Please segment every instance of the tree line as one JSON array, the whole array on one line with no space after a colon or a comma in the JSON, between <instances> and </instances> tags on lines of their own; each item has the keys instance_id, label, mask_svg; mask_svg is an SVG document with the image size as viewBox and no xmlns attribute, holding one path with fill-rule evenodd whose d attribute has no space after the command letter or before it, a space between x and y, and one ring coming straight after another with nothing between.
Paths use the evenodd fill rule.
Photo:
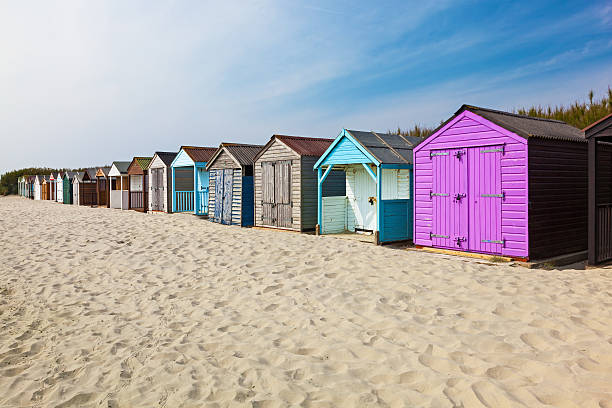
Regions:
<instances>
[{"instance_id":1,"label":"tree line","mask_svg":"<svg viewBox=\"0 0 612 408\"><path fill-rule=\"evenodd\" d=\"M576 101L568 106L550 106L545 107L539 106L524 107L512 110L516 113L536 117L560 120L580 129L584 128L611 113L612 113L612 90L609 86L607 91L601 99L594 99L594 94L593 90L589 91L588 96L588 101L581 102ZM72 169L32 168L27 168L4 173L0 178L0 195L17 194L17 179L23 175L31 175L56 173L62 171L82 171L86 169ZM416 124L414 127L407 129L397 128L396 133L409 136L414 136L422 138L426 138L434 132L435 128Z\"/></svg>"},{"instance_id":2,"label":"tree line","mask_svg":"<svg viewBox=\"0 0 612 408\"><path fill-rule=\"evenodd\" d=\"M77 171L81 172L87 169L86 168L72 169L65 168L61 169L51 168L43 167L45 168L27 168L6 172L0 176L0 195L18 194L18 180L21 176L28 175L50 175L51 173L56 174L59 172L72 171Z\"/></svg>"}]
</instances>

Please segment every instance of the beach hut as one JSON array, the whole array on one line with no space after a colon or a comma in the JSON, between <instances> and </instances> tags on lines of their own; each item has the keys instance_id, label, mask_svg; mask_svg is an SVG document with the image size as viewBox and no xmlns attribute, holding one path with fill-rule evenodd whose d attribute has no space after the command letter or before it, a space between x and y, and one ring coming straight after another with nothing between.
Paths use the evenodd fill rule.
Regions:
<instances>
[{"instance_id":1,"label":"beach hut","mask_svg":"<svg viewBox=\"0 0 612 408\"><path fill-rule=\"evenodd\" d=\"M43 176L39 175L34 176L33 189L33 196L34 200L42 200L43 198Z\"/></svg>"},{"instance_id":2,"label":"beach hut","mask_svg":"<svg viewBox=\"0 0 612 408\"><path fill-rule=\"evenodd\" d=\"M111 167L101 167L97 169L96 174L97 184L96 182L97 196L97 205L100 207L110 207L110 193L108 175Z\"/></svg>"},{"instance_id":3,"label":"beach hut","mask_svg":"<svg viewBox=\"0 0 612 408\"><path fill-rule=\"evenodd\" d=\"M148 174L147 170L150 163L151 163L152 157L134 157L127 170L128 177L129 195L128 208L134 210L142 212L146 212L148 205Z\"/></svg>"},{"instance_id":4,"label":"beach hut","mask_svg":"<svg viewBox=\"0 0 612 408\"><path fill-rule=\"evenodd\" d=\"M63 193L63 184L64 180L62 172L58 172L55 178L55 179L56 201L59 203L63 203L64 194Z\"/></svg>"},{"instance_id":5,"label":"beach hut","mask_svg":"<svg viewBox=\"0 0 612 408\"><path fill-rule=\"evenodd\" d=\"M73 204L73 180L76 174L76 172L68 171L63 174L63 178L62 193L63 198L62 202L65 204Z\"/></svg>"},{"instance_id":6,"label":"beach hut","mask_svg":"<svg viewBox=\"0 0 612 408\"><path fill-rule=\"evenodd\" d=\"M172 212L172 177L171 166L172 162L177 156L177 152L156 152L153 157L148 169L149 187L149 202L148 211Z\"/></svg>"},{"instance_id":7,"label":"beach hut","mask_svg":"<svg viewBox=\"0 0 612 408\"><path fill-rule=\"evenodd\" d=\"M270 140L259 152L254 159L255 226L278 228L300 231L314 231L317 223L317 174L313 167L315 163L331 144L334 139L328 139L277 135L273 135ZM345 196L345 176L343 172L333 172L327 179L324 187L323 196Z\"/></svg>"},{"instance_id":8,"label":"beach hut","mask_svg":"<svg viewBox=\"0 0 612 408\"><path fill-rule=\"evenodd\" d=\"M24 194L23 195L24 187L23 189L24 181L24 176L21 176L17 178L18 194L19 196L23 196Z\"/></svg>"},{"instance_id":9,"label":"beach hut","mask_svg":"<svg viewBox=\"0 0 612 408\"><path fill-rule=\"evenodd\" d=\"M182 146L171 164L172 174L172 212L192 212L197 215L208 215L209 175L206 169L206 165L218 148L206 147Z\"/></svg>"},{"instance_id":10,"label":"beach hut","mask_svg":"<svg viewBox=\"0 0 612 408\"><path fill-rule=\"evenodd\" d=\"M127 171L131 162L127 161L114 161L108 174L109 180L109 186L110 208L123 209L128 209L129 199L128 176Z\"/></svg>"},{"instance_id":11,"label":"beach hut","mask_svg":"<svg viewBox=\"0 0 612 408\"><path fill-rule=\"evenodd\" d=\"M41 196L41 200L50 200L51 195L50 191L50 187L49 176L45 175L43 175L41 181L41 185L42 191Z\"/></svg>"},{"instance_id":12,"label":"beach hut","mask_svg":"<svg viewBox=\"0 0 612 408\"><path fill-rule=\"evenodd\" d=\"M48 176L47 180L48 196L50 201L56 201L56 176L53 172Z\"/></svg>"},{"instance_id":13,"label":"beach hut","mask_svg":"<svg viewBox=\"0 0 612 408\"><path fill-rule=\"evenodd\" d=\"M225 224L239 225L245 227L254 225L253 161L255 157L264 146L256 145L230 143L222 143L219 147L205 168L209 173L209 216L212 221Z\"/></svg>"},{"instance_id":14,"label":"beach hut","mask_svg":"<svg viewBox=\"0 0 612 408\"><path fill-rule=\"evenodd\" d=\"M35 195L35 184L37 176L30 176L29 188L30 192L30 199L34 199Z\"/></svg>"},{"instance_id":15,"label":"beach hut","mask_svg":"<svg viewBox=\"0 0 612 408\"><path fill-rule=\"evenodd\" d=\"M587 144L583 132L561 121L537 118L467 105L463 106L415 149L415 225L414 244L424 246L505 256L521 259L542 259L566 254L582 252L586 255L587 242Z\"/></svg>"},{"instance_id":16,"label":"beach hut","mask_svg":"<svg viewBox=\"0 0 612 408\"><path fill-rule=\"evenodd\" d=\"M612 260L612 113L584 129L585 135L588 142L588 263L592 265Z\"/></svg>"},{"instance_id":17,"label":"beach hut","mask_svg":"<svg viewBox=\"0 0 612 408\"><path fill-rule=\"evenodd\" d=\"M411 192L413 161L413 148L421 139L413 137L367 131L343 130L316 163L314 167L318 173L318 233L323 234L347 232L364 233L372 233L377 244L411 239L413 226L412 212L413 198ZM343 171L346 175L346 195L324 197L323 190L329 176L334 171Z\"/></svg>"},{"instance_id":18,"label":"beach hut","mask_svg":"<svg viewBox=\"0 0 612 408\"><path fill-rule=\"evenodd\" d=\"M79 173L77 176L73 177L73 204L80 205L93 206L97 205L97 193L96 188L97 180L95 175L97 169L93 168L89 168Z\"/></svg>"}]
</instances>

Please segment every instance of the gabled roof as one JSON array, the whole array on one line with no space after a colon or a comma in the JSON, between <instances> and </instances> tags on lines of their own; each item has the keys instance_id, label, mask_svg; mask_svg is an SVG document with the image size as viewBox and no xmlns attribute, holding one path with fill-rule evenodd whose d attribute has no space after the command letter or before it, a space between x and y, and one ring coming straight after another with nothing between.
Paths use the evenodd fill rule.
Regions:
<instances>
[{"instance_id":1,"label":"gabled roof","mask_svg":"<svg viewBox=\"0 0 612 408\"><path fill-rule=\"evenodd\" d=\"M221 153L223 151L227 152L239 166L246 166L253 165L254 159L264 146L262 145L257 145L233 143L221 143L214 155L207 164L208 169L211 165Z\"/></svg>"},{"instance_id":2,"label":"gabled roof","mask_svg":"<svg viewBox=\"0 0 612 408\"><path fill-rule=\"evenodd\" d=\"M76 172L72 180L74 184L75 181L79 182L83 182L83 172Z\"/></svg>"},{"instance_id":3,"label":"gabled roof","mask_svg":"<svg viewBox=\"0 0 612 408\"><path fill-rule=\"evenodd\" d=\"M162 162L167 166L170 166L172 162L177 155L179 153L173 152L155 152L155 153L151 162L152 163L155 157L155 156L159 157Z\"/></svg>"},{"instance_id":4,"label":"gabled roof","mask_svg":"<svg viewBox=\"0 0 612 408\"><path fill-rule=\"evenodd\" d=\"M368 152L382 164L409 164L413 162L413 158L412 150L422 139L417 137L397 135L398 134L388 134L373 132L356 131L347 129L346 132L350 133Z\"/></svg>"},{"instance_id":5,"label":"gabled roof","mask_svg":"<svg viewBox=\"0 0 612 408\"><path fill-rule=\"evenodd\" d=\"M108 174L111 168L112 167L99 167L96 172L96 177L108 177Z\"/></svg>"},{"instance_id":6,"label":"gabled roof","mask_svg":"<svg viewBox=\"0 0 612 408\"><path fill-rule=\"evenodd\" d=\"M64 173L63 178L68 177L69 180L72 180L76 174L77 173L72 171L68 171Z\"/></svg>"},{"instance_id":7,"label":"gabled roof","mask_svg":"<svg viewBox=\"0 0 612 408\"><path fill-rule=\"evenodd\" d=\"M253 162L257 161L268 149L272 145L275 140L278 140L296 153L301 156L305 156L320 157L334 141L334 139L296 136L278 135L273 135L270 140L258 153L254 158Z\"/></svg>"},{"instance_id":8,"label":"gabled roof","mask_svg":"<svg viewBox=\"0 0 612 408\"><path fill-rule=\"evenodd\" d=\"M588 126L583 129L586 139L596 135L603 136L612 136L612 131L609 131L608 128L612 128L612 113L595 122ZM604 135L602 134L605 129L606 131Z\"/></svg>"},{"instance_id":9,"label":"gabled roof","mask_svg":"<svg viewBox=\"0 0 612 408\"><path fill-rule=\"evenodd\" d=\"M95 168L86 168L82 175L82 180L85 180L86 178L90 180L96 180L96 175L97 169Z\"/></svg>"},{"instance_id":10,"label":"gabled roof","mask_svg":"<svg viewBox=\"0 0 612 408\"><path fill-rule=\"evenodd\" d=\"M218 148L210 147L184 146L181 146L181 150L184 150L187 155L195 162L209 162L215 153Z\"/></svg>"},{"instance_id":11,"label":"gabled roof","mask_svg":"<svg viewBox=\"0 0 612 408\"><path fill-rule=\"evenodd\" d=\"M134 157L132 161L128 167L128 174L131 168L135 166L141 171L143 171L147 169L149 165L152 160L152 157Z\"/></svg>"},{"instance_id":12,"label":"gabled roof","mask_svg":"<svg viewBox=\"0 0 612 408\"><path fill-rule=\"evenodd\" d=\"M113 166L122 174L127 174L127 170L129 166L132 163L129 161L114 161L112 164L111 169Z\"/></svg>"},{"instance_id":13,"label":"gabled roof","mask_svg":"<svg viewBox=\"0 0 612 408\"><path fill-rule=\"evenodd\" d=\"M571 141L585 142L586 140L582 131L562 121L528 116L490 109L469 105L462 105L460 108L450 120L467 110L488 120L491 122L520 136L527 139L531 137ZM436 131L444 126L448 121L441 125Z\"/></svg>"}]
</instances>

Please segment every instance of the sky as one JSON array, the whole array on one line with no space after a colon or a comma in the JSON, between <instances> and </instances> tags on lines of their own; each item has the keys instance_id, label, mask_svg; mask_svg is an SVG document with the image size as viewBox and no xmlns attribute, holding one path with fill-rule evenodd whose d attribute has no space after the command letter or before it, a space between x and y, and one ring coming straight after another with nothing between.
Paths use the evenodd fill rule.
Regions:
<instances>
[{"instance_id":1,"label":"sky","mask_svg":"<svg viewBox=\"0 0 612 408\"><path fill-rule=\"evenodd\" d=\"M105 165L137 156L152 156L155 151L178 151L181 145L218 146L222 141L263 144L274 134L335 138L343 128L382 131L415 125L436 126L451 115L464 103L505 110L534 105L565 104L584 99L591 88L600 97L612 82L612 1L533 1L528 3L497 1L298 1L160 1L0 0L0 172L27 167L74 168Z\"/></svg>"}]
</instances>

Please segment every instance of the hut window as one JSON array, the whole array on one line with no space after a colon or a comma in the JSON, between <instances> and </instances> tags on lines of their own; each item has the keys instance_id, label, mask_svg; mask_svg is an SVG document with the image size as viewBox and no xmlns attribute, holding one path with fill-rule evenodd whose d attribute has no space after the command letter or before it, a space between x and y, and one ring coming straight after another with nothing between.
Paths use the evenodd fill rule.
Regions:
<instances>
[{"instance_id":1,"label":"hut window","mask_svg":"<svg viewBox=\"0 0 612 408\"><path fill-rule=\"evenodd\" d=\"M382 199L386 200L403 199L410 199L410 171L406 169L397 170L399 169L382 169Z\"/></svg>"},{"instance_id":2,"label":"hut window","mask_svg":"<svg viewBox=\"0 0 612 408\"><path fill-rule=\"evenodd\" d=\"M175 168L175 191L193 191L194 187L194 174L192 168L188 169L183 169Z\"/></svg>"},{"instance_id":3,"label":"hut window","mask_svg":"<svg viewBox=\"0 0 612 408\"><path fill-rule=\"evenodd\" d=\"M130 178L130 190L133 191L143 191L143 176L141 175L132 175Z\"/></svg>"},{"instance_id":4,"label":"hut window","mask_svg":"<svg viewBox=\"0 0 612 408\"><path fill-rule=\"evenodd\" d=\"M114 190L120 190L119 183L117 178L114 177L110 179L111 183L111 189Z\"/></svg>"}]
</instances>

